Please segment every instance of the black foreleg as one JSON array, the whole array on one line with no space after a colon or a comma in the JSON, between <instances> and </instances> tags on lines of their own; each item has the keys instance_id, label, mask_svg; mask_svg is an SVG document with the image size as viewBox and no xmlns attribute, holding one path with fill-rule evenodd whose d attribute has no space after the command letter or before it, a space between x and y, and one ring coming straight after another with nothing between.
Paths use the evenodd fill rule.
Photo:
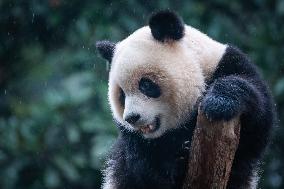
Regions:
<instances>
[{"instance_id":1,"label":"black foreleg","mask_svg":"<svg viewBox=\"0 0 284 189\"><path fill-rule=\"evenodd\" d=\"M271 106L270 97L265 86L262 82L250 79L246 79L238 76L229 76L217 79L208 89L204 99L202 100L200 108L210 120L214 121L223 120L228 120L240 114L241 124L241 133L239 146L233 163L232 173L229 181L228 188L250 188L251 186L252 177L262 153L267 145L268 140L273 120L272 108Z\"/></svg>"}]
</instances>

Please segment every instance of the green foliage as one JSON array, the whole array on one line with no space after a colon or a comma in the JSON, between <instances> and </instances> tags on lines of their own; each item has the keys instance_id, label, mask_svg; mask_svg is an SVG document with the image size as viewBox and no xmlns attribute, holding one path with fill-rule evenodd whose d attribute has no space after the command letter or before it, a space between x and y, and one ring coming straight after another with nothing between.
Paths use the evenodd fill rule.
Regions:
<instances>
[{"instance_id":1,"label":"green foliage","mask_svg":"<svg viewBox=\"0 0 284 189\"><path fill-rule=\"evenodd\" d=\"M42 188L99 188L101 181L101 169L108 150L115 139L117 132L113 123L107 100L107 84L108 72L105 62L97 57L94 46L96 40L108 38L114 41L118 41L145 24L150 13L155 10L169 8L176 10L181 14L186 22L222 42L235 44L248 53L260 68L272 90L275 97L280 120L284 117L284 50L283 46L284 38L284 4L282 0L275 0L227 1L223 0L209 1L141 1L137 0L129 1L71 1L59 0L37 1L17 1L1 0L0 5L0 140L0 188L6 189L23 188L35 189ZM275 137L267 154L261 184L263 188L284 188L284 165L282 161L284 157L284 130L281 122L276 130Z\"/></svg>"}]
</instances>

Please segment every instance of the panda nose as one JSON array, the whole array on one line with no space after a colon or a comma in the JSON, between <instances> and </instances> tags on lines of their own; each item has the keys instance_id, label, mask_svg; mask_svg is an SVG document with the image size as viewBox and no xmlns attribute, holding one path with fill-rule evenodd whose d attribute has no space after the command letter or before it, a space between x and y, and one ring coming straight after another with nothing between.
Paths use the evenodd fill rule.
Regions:
<instances>
[{"instance_id":1,"label":"panda nose","mask_svg":"<svg viewBox=\"0 0 284 189\"><path fill-rule=\"evenodd\" d=\"M132 115L128 115L125 119L125 121L129 123L130 124L134 124L140 119L140 115L138 114L130 114Z\"/></svg>"}]
</instances>

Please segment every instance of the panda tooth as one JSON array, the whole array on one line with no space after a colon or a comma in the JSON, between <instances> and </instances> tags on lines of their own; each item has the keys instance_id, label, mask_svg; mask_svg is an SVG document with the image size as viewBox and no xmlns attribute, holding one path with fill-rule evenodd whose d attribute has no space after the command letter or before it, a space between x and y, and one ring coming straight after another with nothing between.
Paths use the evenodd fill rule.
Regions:
<instances>
[{"instance_id":1,"label":"panda tooth","mask_svg":"<svg viewBox=\"0 0 284 189\"><path fill-rule=\"evenodd\" d=\"M150 124L143 126L140 127L140 131L145 134L150 133L153 129L154 131L155 126L154 128L154 125Z\"/></svg>"},{"instance_id":2,"label":"panda tooth","mask_svg":"<svg viewBox=\"0 0 284 189\"><path fill-rule=\"evenodd\" d=\"M142 126L140 130L144 133L148 133L149 132L149 128L147 124L146 126Z\"/></svg>"}]
</instances>

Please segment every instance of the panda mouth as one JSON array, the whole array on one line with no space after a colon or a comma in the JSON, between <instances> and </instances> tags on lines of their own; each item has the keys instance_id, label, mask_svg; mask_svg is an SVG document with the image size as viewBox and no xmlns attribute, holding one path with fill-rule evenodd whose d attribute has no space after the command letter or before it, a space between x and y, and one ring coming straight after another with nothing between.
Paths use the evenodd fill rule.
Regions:
<instances>
[{"instance_id":1,"label":"panda mouth","mask_svg":"<svg viewBox=\"0 0 284 189\"><path fill-rule=\"evenodd\" d=\"M139 131L143 133L144 134L149 134L154 132L158 130L160 126L160 119L157 117L156 116L154 123L145 125L144 126L140 126Z\"/></svg>"}]
</instances>

